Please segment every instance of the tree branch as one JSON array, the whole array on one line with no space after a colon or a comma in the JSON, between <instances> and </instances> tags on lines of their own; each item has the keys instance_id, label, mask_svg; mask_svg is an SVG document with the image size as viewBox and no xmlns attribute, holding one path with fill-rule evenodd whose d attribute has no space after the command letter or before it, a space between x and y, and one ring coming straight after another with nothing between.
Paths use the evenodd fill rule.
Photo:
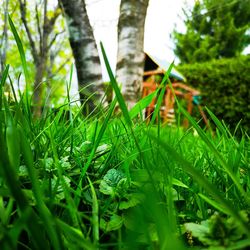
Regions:
<instances>
[{"instance_id":1,"label":"tree branch","mask_svg":"<svg viewBox=\"0 0 250 250\"><path fill-rule=\"evenodd\" d=\"M58 4L54 11L54 15L50 20L49 18L48 23L49 27L51 27L51 29L52 29L57 19L61 13L61 9L59 5Z\"/></svg>"},{"instance_id":2,"label":"tree branch","mask_svg":"<svg viewBox=\"0 0 250 250\"><path fill-rule=\"evenodd\" d=\"M50 50L56 39L59 35L64 33L65 31L66 30L62 30L61 32L56 33L52 40L50 42L48 46L48 50Z\"/></svg>"},{"instance_id":3,"label":"tree branch","mask_svg":"<svg viewBox=\"0 0 250 250\"><path fill-rule=\"evenodd\" d=\"M46 54L48 50L47 49L47 42L50 31L49 33L48 29L48 25L47 8L47 0L44 0L44 7L43 20L42 41L42 48L40 52L40 55L42 55Z\"/></svg>"},{"instance_id":4,"label":"tree branch","mask_svg":"<svg viewBox=\"0 0 250 250\"><path fill-rule=\"evenodd\" d=\"M58 68L53 75L53 76L56 75L58 74L56 73L59 73L66 64L71 60L71 56L67 58Z\"/></svg>"},{"instance_id":5,"label":"tree branch","mask_svg":"<svg viewBox=\"0 0 250 250\"><path fill-rule=\"evenodd\" d=\"M26 15L26 0L22 1L23 0L19 0L20 9L21 15L21 19L23 23L29 40L31 48L31 52L33 56L34 61L37 62L38 62L39 59L36 47L33 39L27 22Z\"/></svg>"},{"instance_id":6,"label":"tree branch","mask_svg":"<svg viewBox=\"0 0 250 250\"><path fill-rule=\"evenodd\" d=\"M52 31L57 18L61 13L59 6L58 6L55 8L53 17L50 19L48 19L47 14L47 0L45 0L44 5L44 16L43 33L43 45L42 50L43 48L43 53L47 53L49 49L50 49L56 38L57 34L55 36L52 40L49 45L47 44L49 35Z\"/></svg>"},{"instance_id":7,"label":"tree branch","mask_svg":"<svg viewBox=\"0 0 250 250\"><path fill-rule=\"evenodd\" d=\"M2 37L0 45L1 46L0 50L0 54L1 68L0 67L1 72L3 72L6 60L6 55L8 44L8 39L7 24L8 26L7 18L8 10L9 0L7 0L5 1L4 14L4 24Z\"/></svg>"},{"instance_id":8,"label":"tree branch","mask_svg":"<svg viewBox=\"0 0 250 250\"><path fill-rule=\"evenodd\" d=\"M37 29L39 34L39 38L40 52L42 49L42 33L41 29L39 15L37 2L35 7L36 11L36 15Z\"/></svg>"},{"instance_id":9,"label":"tree branch","mask_svg":"<svg viewBox=\"0 0 250 250\"><path fill-rule=\"evenodd\" d=\"M57 45L53 50L53 57L57 57L59 54L63 45L64 40L60 41L55 45Z\"/></svg>"}]
</instances>

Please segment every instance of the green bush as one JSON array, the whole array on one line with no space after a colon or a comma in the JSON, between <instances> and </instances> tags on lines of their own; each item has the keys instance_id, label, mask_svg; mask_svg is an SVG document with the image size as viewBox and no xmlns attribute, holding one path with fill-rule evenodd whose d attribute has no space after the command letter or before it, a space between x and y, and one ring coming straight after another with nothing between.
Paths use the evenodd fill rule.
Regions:
<instances>
[{"instance_id":1,"label":"green bush","mask_svg":"<svg viewBox=\"0 0 250 250\"><path fill-rule=\"evenodd\" d=\"M202 92L202 104L206 106L217 115L217 117L224 120L228 125L229 123L231 129L234 129L239 121L242 120L241 124L244 129L249 132L250 130L249 126L250 122L250 77L250 56L242 56L232 59L226 59L214 60L210 62L187 65L181 65L177 68L185 75L188 84L198 89Z\"/></svg>"}]
</instances>

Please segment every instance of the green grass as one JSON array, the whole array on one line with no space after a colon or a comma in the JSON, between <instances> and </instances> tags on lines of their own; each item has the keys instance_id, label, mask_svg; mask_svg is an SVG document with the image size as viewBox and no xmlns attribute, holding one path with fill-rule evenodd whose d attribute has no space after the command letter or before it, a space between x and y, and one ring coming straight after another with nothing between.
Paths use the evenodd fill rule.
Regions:
<instances>
[{"instance_id":1,"label":"green grass","mask_svg":"<svg viewBox=\"0 0 250 250\"><path fill-rule=\"evenodd\" d=\"M180 127L161 126L152 122L148 125L140 118L142 111L159 92L162 97L163 90L159 88L156 92L142 100L129 112L109 65L103 46L102 51L116 97L108 108L93 117L83 117L80 108L72 106L68 93L66 103L56 113L49 109L40 120L33 120L26 94L11 102L5 98L3 89L8 77L9 65L2 75L0 91L0 245L2 250L17 249L175 249L247 249L250 245L249 219L250 215L249 198L249 171L250 163L249 159L250 149L249 138L243 133L241 138L235 138L226 127L208 110L209 115L216 128L214 134L201 128L179 105L180 112L189 120L192 127L186 130ZM169 84L167 72L161 86ZM116 104L120 106L121 114L114 113ZM68 120L65 115L66 111L71 112ZM24 52L20 49L21 56L25 62ZM71 79L66 87L69 94ZM158 115L156 110L154 120Z\"/></svg>"}]
</instances>

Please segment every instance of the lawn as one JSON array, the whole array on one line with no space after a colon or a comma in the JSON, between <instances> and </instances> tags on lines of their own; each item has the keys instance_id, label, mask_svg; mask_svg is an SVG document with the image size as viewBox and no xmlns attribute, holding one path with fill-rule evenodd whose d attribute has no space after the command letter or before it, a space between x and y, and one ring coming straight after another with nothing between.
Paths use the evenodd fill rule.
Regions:
<instances>
[{"instance_id":1,"label":"lawn","mask_svg":"<svg viewBox=\"0 0 250 250\"><path fill-rule=\"evenodd\" d=\"M33 119L28 95L19 93L19 97L14 96L14 100L9 100L3 93L3 87L7 79L9 67L7 66L1 80L0 100L0 245L3 250L18 249L181 249L249 249L250 245L249 219L250 215L249 180L249 161L250 147L248 135L242 131L240 136L235 137L227 128L211 111L207 110L213 129L202 128L179 104L178 112L189 120L191 127L186 130L177 126L170 127L162 125L157 117L164 90L160 87L153 95L141 100L132 110L128 111L117 84L111 71L103 48L104 59L116 97L106 109L99 107L97 112L83 117L80 107L72 106L68 97L64 105L56 110L47 110L40 119ZM159 98L151 121L148 125L142 118L142 111L155 95ZM170 84L167 72L160 86ZM118 105L119 112L115 111ZM25 70L25 60L23 66Z\"/></svg>"}]
</instances>

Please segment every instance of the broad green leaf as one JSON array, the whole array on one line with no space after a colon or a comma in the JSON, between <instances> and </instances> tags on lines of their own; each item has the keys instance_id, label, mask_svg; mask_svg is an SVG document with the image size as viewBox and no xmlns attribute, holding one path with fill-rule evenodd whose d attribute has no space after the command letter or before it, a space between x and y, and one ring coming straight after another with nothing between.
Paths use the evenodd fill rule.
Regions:
<instances>
[{"instance_id":1,"label":"broad green leaf","mask_svg":"<svg viewBox=\"0 0 250 250\"><path fill-rule=\"evenodd\" d=\"M121 216L114 214L110 217L110 220L109 221L105 221L105 220L101 218L100 223L100 227L106 232L114 231L117 230L122 227L124 220Z\"/></svg>"},{"instance_id":2,"label":"broad green leaf","mask_svg":"<svg viewBox=\"0 0 250 250\"><path fill-rule=\"evenodd\" d=\"M210 232L209 225L208 221L205 221L200 224L192 223L185 223L185 225L184 225L186 230L192 233L192 236L197 237L200 241L205 242L209 236Z\"/></svg>"},{"instance_id":3,"label":"broad green leaf","mask_svg":"<svg viewBox=\"0 0 250 250\"><path fill-rule=\"evenodd\" d=\"M124 210L129 208L134 207L142 202L144 199L145 198L143 194L139 193L135 193L131 194L128 194L126 197L127 201L121 201L119 204L119 208L120 210Z\"/></svg>"},{"instance_id":4,"label":"broad green leaf","mask_svg":"<svg viewBox=\"0 0 250 250\"><path fill-rule=\"evenodd\" d=\"M123 190L121 189L124 189L126 185L126 179L124 173L118 170L114 169L110 169L105 175L101 181L100 184L100 192L101 192L107 195L115 196L117 194L119 197L119 192Z\"/></svg>"}]
</instances>

